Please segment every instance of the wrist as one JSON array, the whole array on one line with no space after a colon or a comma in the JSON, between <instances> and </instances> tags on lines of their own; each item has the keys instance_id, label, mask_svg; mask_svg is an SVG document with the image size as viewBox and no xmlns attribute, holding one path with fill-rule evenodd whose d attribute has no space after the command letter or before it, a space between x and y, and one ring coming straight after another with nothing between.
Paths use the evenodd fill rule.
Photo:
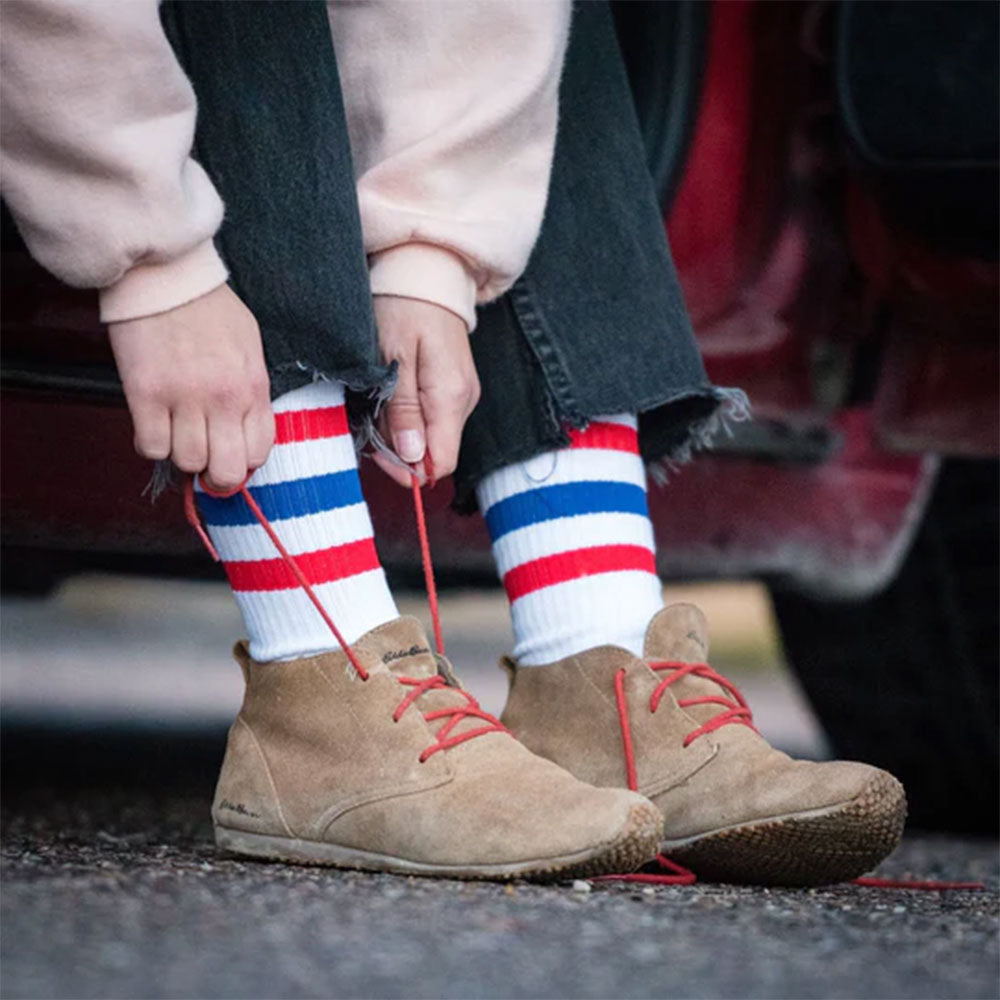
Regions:
<instances>
[{"instance_id":1,"label":"wrist","mask_svg":"<svg viewBox=\"0 0 1000 1000\"><path fill-rule=\"evenodd\" d=\"M425 243L409 243L390 248L370 255L369 262L372 296L389 296L420 300L440 306L457 315L470 333L476 325L476 280L460 256L445 248Z\"/></svg>"}]
</instances>

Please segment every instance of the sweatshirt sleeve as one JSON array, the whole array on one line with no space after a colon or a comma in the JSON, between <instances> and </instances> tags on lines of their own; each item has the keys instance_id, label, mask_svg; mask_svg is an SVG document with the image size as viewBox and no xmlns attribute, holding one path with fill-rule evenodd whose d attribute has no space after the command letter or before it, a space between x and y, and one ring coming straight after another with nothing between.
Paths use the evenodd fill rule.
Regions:
<instances>
[{"instance_id":1,"label":"sweatshirt sleeve","mask_svg":"<svg viewBox=\"0 0 1000 1000\"><path fill-rule=\"evenodd\" d=\"M375 0L341 3L328 0L328 10L340 74L355 166L361 220L373 294L389 294L432 301L454 311L473 329L476 304L490 301L507 290L524 269L542 223L555 140L559 81L569 28L570 0Z\"/></svg>"},{"instance_id":2,"label":"sweatshirt sleeve","mask_svg":"<svg viewBox=\"0 0 1000 1000\"><path fill-rule=\"evenodd\" d=\"M162 31L156 0L5 0L0 6L0 177L3 195L31 253L40 263L71 286L100 288L102 320L109 322L162 312L203 295L227 280L226 270L211 240L222 220L223 204L203 169L191 157L196 109L195 96Z\"/></svg>"}]
</instances>

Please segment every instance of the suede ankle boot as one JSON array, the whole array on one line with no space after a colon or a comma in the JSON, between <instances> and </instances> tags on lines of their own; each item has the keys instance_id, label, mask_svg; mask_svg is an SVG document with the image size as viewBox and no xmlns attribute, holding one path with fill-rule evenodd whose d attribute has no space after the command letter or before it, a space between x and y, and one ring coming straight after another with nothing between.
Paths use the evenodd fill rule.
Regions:
<instances>
[{"instance_id":1,"label":"suede ankle boot","mask_svg":"<svg viewBox=\"0 0 1000 1000\"><path fill-rule=\"evenodd\" d=\"M869 871L898 845L907 810L902 786L891 774L861 763L799 761L773 749L753 728L750 711L737 690L707 665L707 633L704 615L692 605L675 605L658 612L647 629L643 660L618 647L598 647L547 666L519 668L512 660L503 661L511 686L502 721L528 748L597 787L628 786L649 797L664 814L662 853L709 880L776 885L821 885L849 879Z\"/></svg>"},{"instance_id":2,"label":"suede ankle boot","mask_svg":"<svg viewBox=\"0 0 1000 1000\"><path fill-rule=\"evenodd\" d=\"M403 617L368 632L352 648L368 677L362 678L341 651L285 662L257 663L240 643L234 651L247 683L243 705L231 729L212 811L218 845L247 856L412 874L491 879L572 877L633 870L656 855L662 819L654 805L628 790L590 787L554 764L530 753L464 692L444 658L433 655L419 622Z\"/></svg>"}]
</instances>

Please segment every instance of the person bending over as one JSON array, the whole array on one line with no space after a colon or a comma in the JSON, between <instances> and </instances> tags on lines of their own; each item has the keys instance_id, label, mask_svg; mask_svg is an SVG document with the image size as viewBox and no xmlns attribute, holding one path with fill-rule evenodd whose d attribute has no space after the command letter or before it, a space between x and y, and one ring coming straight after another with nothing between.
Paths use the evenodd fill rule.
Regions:
<instances>
[{"instance_id":1,"label":"person bending over","mask_svg":"<svg viewBox=\"0 0 1000 1000\"><path fill-rule=\"evenodd\" d=\"M662 849L706 878L813 885L862 874L896 846L906 811L902 787L889 774L858 763L794 761L765 743L738 691L707 664L707 623L693 605L663 607L647 501L646 463L681 460L707 440L742 397L707 382L680 297L606 5L544 0L373 0L357 3L164 3L148 0L10 0L2 6L3 194L34 257L67 283L96 288L142 455L196 476L199 512L227 573L249 637L235 647L247 690L229 739L212 813L219 845L247 855L412 873L500 878L634 870ZM511 688L501 724L478 708L412 618L400 617L377 554L350 429L375 445L374 461L398 483L454 474L457 507L484 516L511 613L516 648L503 663ZM249 475L248 493L312 587L321 615L238 488Z\"/></svg>"}]
</instances>

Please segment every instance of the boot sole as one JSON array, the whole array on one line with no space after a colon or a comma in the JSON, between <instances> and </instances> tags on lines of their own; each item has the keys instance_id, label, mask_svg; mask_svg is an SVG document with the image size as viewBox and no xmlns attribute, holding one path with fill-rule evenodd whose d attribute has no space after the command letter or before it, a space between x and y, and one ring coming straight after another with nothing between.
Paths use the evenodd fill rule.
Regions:
<instances>
[{"instance_id":1,"label":"boot sole","mask_svg":"<svg viewBox=\"0 0 1000 1000\"><path fill-rule=\"evenodd\" d=\"M661 842L662 852L708 881L781 886L820 886L849 880L869 872L896 848L901 838L906 816L906 799L902 784L884 771L871 780L856 797L838 805L743 824L680 840Z\"/></svg>"},{"instance_id":2,"label":"boot sole","mask_svg":"<svg viewBox=\"0 0 1000 1000\"><path fill-rule=\"evenodd\" d=\"M219 848L241 856L296 864L329 866L377 872L459 879L506 881L516 879L551 881L609 873L632 872L653 858L657 852L662 831L662 815L651 806L635 805L631 809L624 825L614 839L601 845L575 854L503 864L482 864L446 865L423 862L327 843L240 831L215 825L215 840Z\"/></svg>"}]
</instances>

